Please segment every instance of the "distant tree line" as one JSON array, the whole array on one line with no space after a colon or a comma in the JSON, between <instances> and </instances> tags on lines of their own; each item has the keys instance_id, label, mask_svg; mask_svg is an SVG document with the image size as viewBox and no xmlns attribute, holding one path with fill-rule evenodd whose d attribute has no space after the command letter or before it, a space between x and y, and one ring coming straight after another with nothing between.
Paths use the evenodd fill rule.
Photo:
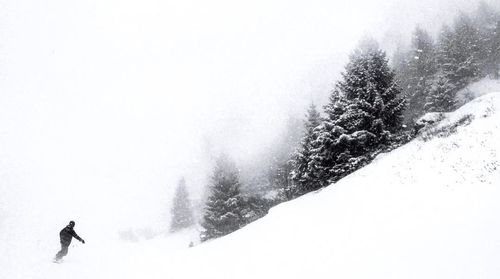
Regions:
<instances>
[{"instance_id":1,"label":"distant tree line","mask_svg":"<svg viewBox=\"0 0 500 279\"><path fill-rule=\"evenodd\" d=\"M421 116L427 112L448 112L454 110L457 104L456 95L469 84L485 77L496 79L500 78L499 68L500 62L500 13L484 2L481 2L474 14L460 13L455 19L452 26L443 25L436 42L426 30L417 27L413 33L410 50L398 49L393 58L393 63L405 97L408 101L408 108L405 113L405 123L412 124Z\"/></svg>"},{"instance_id":2,"label":"distant tree line","mask_svg":"<svg viewBox=\"0 0 500 279\"><path fill-rule=\"evenodd\" d=\"M228 156L222 155L217 160L208 186L209 196L206 202L201 222L202 230L201 237L203 241L226 235L265 215L272 206L322 188L336 182L369 163L379 154L395 148L405 143L415 135L411 128L416 120L427 112L447 112L456 108L456 94L471 83L485 77L499 79L500 51L500 13L482 2L473 16L461 13L450 27L444 25L435 43L428 31L418 27L413 34L410 50L398 49L393 56L391 67L386 54L373 39L364 39L351 55L340 79L336 83L327 104L320 111L314 103L309 106L303 125L291 125L279 147L266 158L265 170L246 182L260 189L252 194L242 192L241 172L236 165ZM191 223L191 217L185 217L186 222L173 221L173 227L181 227Z\"/></svg>"}]
</instances>

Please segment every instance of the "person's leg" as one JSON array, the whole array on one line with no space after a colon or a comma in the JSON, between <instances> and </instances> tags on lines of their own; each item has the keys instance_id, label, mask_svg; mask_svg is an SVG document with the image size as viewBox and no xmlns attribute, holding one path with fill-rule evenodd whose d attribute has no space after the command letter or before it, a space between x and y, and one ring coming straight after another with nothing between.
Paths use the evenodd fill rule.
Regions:
<instances>
[{"instance_id":1,"label":"person's leg","mask_svg":"<svg viewBox=\"0 0 500 279\"><path fill-rule=\"evenodd\" d=\"M62 251L61 257L62 257L66 256L68 252L68 247L70 246L66 245L63 245L61 252Z\"/></svg>"},{"instance_id":2,"label":"person's leg","mask_svg":"<svg viewBox=\"0 0 500 279\"><path fill-rule=\"evenodd\" d=\"M68 246L61 243L61 249L56 255L56 260L58 260L67 255L68 251Z\"/></svg>"}]
</instances>

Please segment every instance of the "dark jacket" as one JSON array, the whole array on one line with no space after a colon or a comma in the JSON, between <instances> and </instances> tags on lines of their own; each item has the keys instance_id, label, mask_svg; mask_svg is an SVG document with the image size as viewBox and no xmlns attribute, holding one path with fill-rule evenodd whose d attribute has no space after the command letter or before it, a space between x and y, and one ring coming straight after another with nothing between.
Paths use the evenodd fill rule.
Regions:
<instances>
[{"instance_id":1,"label":"dark jacket","mask_svg":"<svg viewBox=\"0 0 500 279\"><path fill-rule=\"evenodd\" d=\"M82 240L76 233L72 227L68 225L60 231L60 241L62 245L69 246L71 242L73 237L80 241L82 241Z\"/></svg>"}]
</instances>

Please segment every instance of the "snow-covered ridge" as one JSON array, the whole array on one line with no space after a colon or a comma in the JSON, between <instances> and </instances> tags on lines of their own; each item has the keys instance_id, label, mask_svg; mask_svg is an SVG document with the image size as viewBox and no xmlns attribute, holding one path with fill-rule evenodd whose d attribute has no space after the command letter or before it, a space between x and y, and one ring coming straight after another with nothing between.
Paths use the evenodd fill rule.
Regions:
<instances>
[{"instance_id":1,"label":"snow-covered ridge","mask_svg":"<svg viewBox=\"0 0 500 279\"><path fill-rule=\"evenodd\" d=\"M181 235L135 243L112 242L107 243L85 238L88 244L70 247L70 253L63 264L56 265L49 261L58 248L43 244L23 246L0 243L0 247L9 249L8 258L0 254L0 278L253 278L453 278L500 278L500 202L500 157L500 93L492 93L476 99L452 113L444 114L441 121L424 129L418 137L406 145L389 153L379 155L372 163L329 187L275 207L267 216L227 236L188 249L188 238ZM184 249L178 244L184 241Z\"/></svg>"},{"instance_id":2,"label":"snow-covered ridge","mask_svg":"<svg viewBox=\"0 0 500 279\"><path fill-rule=\"evenodd\" d=\"M429 119L435 124L427 126L425 130L421 134L419 138L426 140L436 137L444 137L456 132L459 127L467 126L469 124L477 117L483 118L491 116L494 112L495 106L496 93L491 93L482 98L478 98L473 100L456 111L452 113L430 113L421 119Z\"/></svg>"},{"instance_id":3,"label":"snow-covered ridge","mask_svg":"<svg viewBox=\"0 0 500 279\"><path fill-rule=\"evenodd\" d=\"M217 255L217 260L210 261L209 274L216 277L217 271L224 270L224 279L233 276L252 278L259 276L271 276L300 278L499 278L500 272L497 264L500 259L500 220L497 216L500 211L500 168L499 164L500 138L500 94L492 93L474 100L452 113L445 114L440 122L424 131L412 142L390 153L381 155L371 164L323 190L281 205L271 210L268 216L231 235L194 250L192 254ZM250 263L257 270L247 271ZM438 130L440 135L430 136ZM245 270L242 276L238 270Z\"/></svg>"}]
</instances>

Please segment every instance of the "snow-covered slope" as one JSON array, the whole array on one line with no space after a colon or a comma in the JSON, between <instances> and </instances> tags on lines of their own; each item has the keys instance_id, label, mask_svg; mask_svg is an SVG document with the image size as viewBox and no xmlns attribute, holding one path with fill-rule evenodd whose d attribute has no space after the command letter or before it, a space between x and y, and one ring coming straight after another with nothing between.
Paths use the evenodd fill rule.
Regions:
<instances>
[{"instance_id":1,"label":"snow-covered slope","mask_svg":"<svg viewBox=\"0 0 500 279\"><path fill-rule=\"evenodd\" d=\"M183 235L134 243L103 241L98 234L92 235L85 245L75 244L63 264L55 264L49 261L57 249L57 243L37 238L30 244L15 243L15 239L3 239L11 244L0 243L0 278L264 278L482 278L500 278L500 93L491 93L475 100L453 113L446 114L444 119L433 127L428 127L417 139L390 153L381 155L370 165L323 190L275 207L267 216L228 236L187 249L188 239Z\"/></svg>"}]
</instances>

